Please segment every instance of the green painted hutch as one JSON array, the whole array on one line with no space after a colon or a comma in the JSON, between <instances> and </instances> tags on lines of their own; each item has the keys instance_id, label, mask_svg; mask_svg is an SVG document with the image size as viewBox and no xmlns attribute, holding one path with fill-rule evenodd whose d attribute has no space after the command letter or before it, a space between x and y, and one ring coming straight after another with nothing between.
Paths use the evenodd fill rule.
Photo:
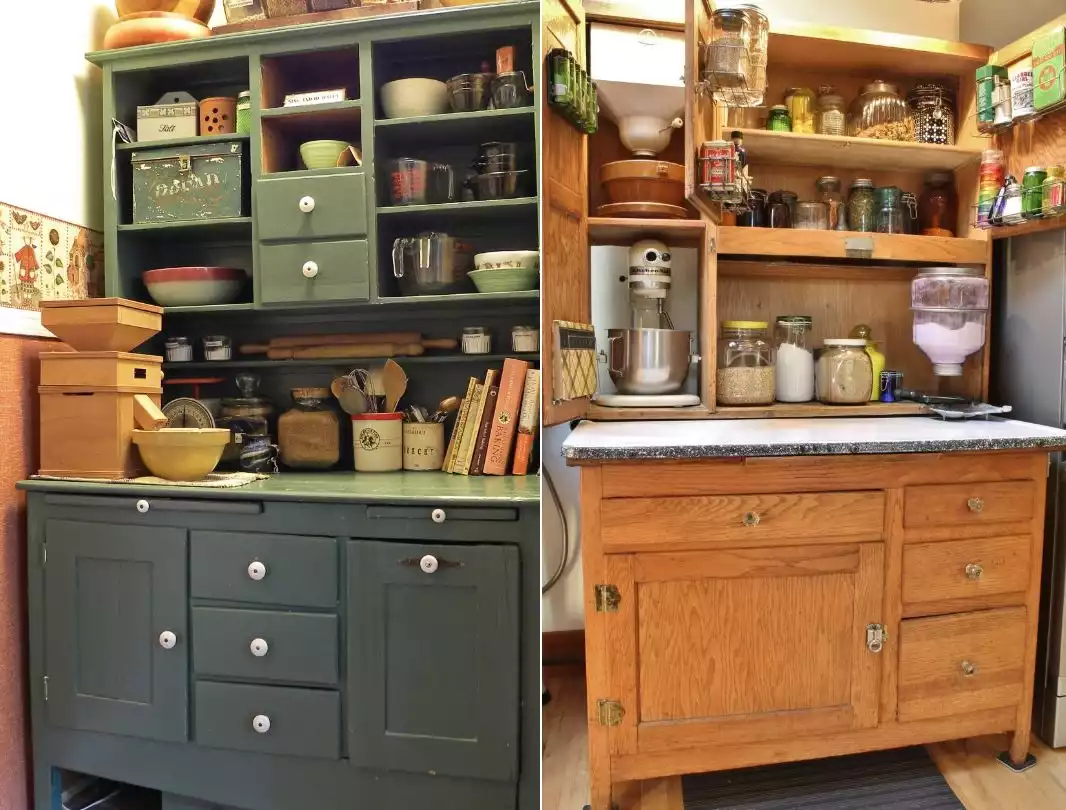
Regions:
<instances>
[{"instance_id":1,"label":"green painted hutch","mask_svg":"<svg viewBox=\"0 0 1066 810\"><path fill-rule=\"evenodd\" d=\"M350 451L336 472L283 472L237 490L27 480L30 697L36 810L59 808L58 788L67 773L97 776L152 789L162 810L409 810L532 810L539 806L539 477L470 477L418 472L352 473ZM242 266L252 280L238 304L165 308L164 331L143 349L161 353L163 336L225 334L237 345L286 335L416 330L428 338L456 337L465 326L486 326L497 340L492 355L433 352L400 360L410 379L406 402L432 405L510 357L510 327L539 323L539 293L402 296L391 271L392 240L428 231L462 235L482 251L539 245L538 197L400 207L388 206L383 163L399 155L466 164L485 140L520 141L539 152L540 30L538 2L509 2L266 30L90 54L103 76L106 261L105 294L151 302L140 275L159 266ZM131 155L147 147L184 147L216 141L243 144L243 216L217 221L133 223ZM536 90L529 108L388 120L381 113L379 87L394 78L470 73L501 46L516 45L516 67L527 71ZM252 90L251 133L140 144L115 143L111 119L134 125L137 107L178 89L199 98L237 93ZM337 373L378 360L276 360L234 353L233 359L167 363L165 400L183 393L183 377L216 379L201 396L232 396L234 374L252 371L281 411L293 387L327 384ZM361 146L363 166L310 171L297 168L300 141L336 137ZM344 86L348 101L306 107L283 107L284 94ZM298 205L308 195L316 200L316 216L308 219ZM313 280L300 271L309 260L322 270Z\"/></svg>"}]
</instances>

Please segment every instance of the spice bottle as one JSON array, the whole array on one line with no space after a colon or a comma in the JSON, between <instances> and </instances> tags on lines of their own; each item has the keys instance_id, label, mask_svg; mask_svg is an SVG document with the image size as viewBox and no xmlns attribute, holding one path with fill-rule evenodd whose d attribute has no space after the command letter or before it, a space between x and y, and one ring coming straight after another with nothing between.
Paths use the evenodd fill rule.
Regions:
<instances>
[{"instance_id":1,"label":"spice bottle","mask_svg":"<svg viewBox=\"0 0 1066 810\"><path fill-rule=\"evenodd\" d=\"M771 131L786 132L792 131L792 124L787 105L776 105L770 108L767 124L767 129Z\"/></svg>"},{"instance_id":2,"label":"spice bottle","mask_svg":"<svg viewBox=\"0 0 1066 810\"><path fill-rule=\"evenodd\" d=\"M1036 219L1043 217L1043 184L1047 177L1047 171L1042 167L1033 166L1026 169L1022 182L1023 198L1023 215L1025 219Z\"/></svg>"}]
</instances>

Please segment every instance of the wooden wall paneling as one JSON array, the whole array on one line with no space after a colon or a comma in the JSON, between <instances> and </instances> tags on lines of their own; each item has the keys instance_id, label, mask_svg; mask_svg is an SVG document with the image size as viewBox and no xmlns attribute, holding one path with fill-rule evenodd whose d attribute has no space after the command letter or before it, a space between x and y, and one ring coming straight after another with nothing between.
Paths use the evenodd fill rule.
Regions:
<instances>
[{"instance_id":1,"label":"wooden wall paneling","mask_svg":"<svg viewBox=\"0 0 1066 810\"><path fill-rule=\"evenodd\" d=\"M637 681L637 668L640 655L637 638L638 616L637 609L638 599L637 588L634 578L634 561L632 555L605 555L604 564L606 572L604 581L617 587L621 596L618 612L607 614L604 623L607 646L610 689L602 696L621 702L624 712L621 723L609 730L611 756L637 753L637 731L641 710Z\"/></svg>"},{"instance_id":2,"label":"wooden wall paneling","mask_svg":"<svg viewBox=\"0 0 1066 810\"><path fill-rule=\"evenodd\" d=\"M713 221L705 220L705 229L698 259L699 276L698 291L699 297L698 312L699 333L697 350L701 357L699 365L700 375L699 389L703 405L712 412L716 407L716 382L717 360L718 318L717 306L718 288L718 260L717 255L718 227Z\"/></svg>"},{"instance_id":3,"label":"wooden wall paneling","mask_svg":"<svg viewBox=\"0 0 1066 810\"><path fill-rule=\"evenodd\" d=\"M688 91L686 95L684 141L686 174L685 189L686 196L699 212L715 223L719 218L717 207L702 197L697 186L697 157L700 144L708 140L716 140L714 105L710 98L698 92ZM702 80L701 65L704 44L710 38L710 18L713 6L708 0L686 0L686 88L698 88Z\"/></svg>"}]
</instances>

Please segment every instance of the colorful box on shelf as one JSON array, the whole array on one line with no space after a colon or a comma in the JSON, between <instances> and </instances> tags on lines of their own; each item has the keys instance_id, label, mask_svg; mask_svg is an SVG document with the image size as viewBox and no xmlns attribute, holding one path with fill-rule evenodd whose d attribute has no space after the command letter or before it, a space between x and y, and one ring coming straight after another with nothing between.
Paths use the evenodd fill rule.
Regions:
<instances>
[{"instance_id":1,"label":"colorful box on shelf","mask_svg":"<svg viewBox=\"0 0 1066 810\"><path fill-rule=\"evenodd\" d=\"M187 221L239 217L245 215L243 203L243 143L237 141L212 143L174 148L161 148L131 152L133 183L133 224L170 221Z\"/></svg>"},{"instance_id":2,"label":"colorful box on shelf","mask_svg":"<svg viewBox=\"0 0 1066 810\"><path fill-rule=\"evenodd\" d=\"M193 137L198 136L198 101L186 91L166 92L155 104L137 107L137 142L147 142L170 139Z\"/></svg>"}]
</instances>

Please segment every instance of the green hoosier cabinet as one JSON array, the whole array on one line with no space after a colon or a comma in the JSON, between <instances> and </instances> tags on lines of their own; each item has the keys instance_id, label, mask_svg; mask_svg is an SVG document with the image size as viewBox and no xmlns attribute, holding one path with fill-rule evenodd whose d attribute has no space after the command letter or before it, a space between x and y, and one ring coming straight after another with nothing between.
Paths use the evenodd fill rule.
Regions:
<instances>
[{"instance_id":1,"label":"green hoosier cabinet","mask_svg":"<svg viewBox=\"0 0 1066 810\"><path fill-rule=\"evenodd\" d=\"M245 486L222 488L32 479L19 485L27 493L30 675L35 810L57 809L63 780L90 776L147 788L165 810L534 810L539 807L539 475L454 475L443 472L354 473L351 421L330 401L341 431L339 461L327 473L286 468ZM539 291L529 287L482 294L466 276L475 253L539 249L539 3L520 0L216 35L206 39L99 52L87 57L102 69L106 256L105 295L164 305L163 332L135 351L165 357L163 409L182 398L181 417L221 421L230 406L263 453L282 442L278 423L299 389L326 390L337 377L396 358L409 378L403 404L436 407L515 356L537 368L538 354L513 351L512 334L539 320ZM439 87L451 77L481 72L500 58L535 89L527 104L462 110L445 94L434 110L404 108L387 88L399 79L429 78ZM139 108L167 98L235 99L248 91L250 129L133 142ZM142 277L148 270L242 268L248 281L199 302L172 306L153 298ZM510 155L526 180L514 194L484 195L471 171L487 153ZM361 334L415 335L374 355L342 353ZM428 264L394 264L394 243L425 240L435 246ZM462 353L460 337L471 330L491 336L490 353ZM338 345L317 354L298 350L306 335L336 336ZM340 158L324 166L307 143L339 143ZM429 166L427 197L402 195L427 179L401 173ZM294 340L285 353L266 350L279 337ZM436 245L463 246L440 260Z\"/></svg>"}]
</instances>

